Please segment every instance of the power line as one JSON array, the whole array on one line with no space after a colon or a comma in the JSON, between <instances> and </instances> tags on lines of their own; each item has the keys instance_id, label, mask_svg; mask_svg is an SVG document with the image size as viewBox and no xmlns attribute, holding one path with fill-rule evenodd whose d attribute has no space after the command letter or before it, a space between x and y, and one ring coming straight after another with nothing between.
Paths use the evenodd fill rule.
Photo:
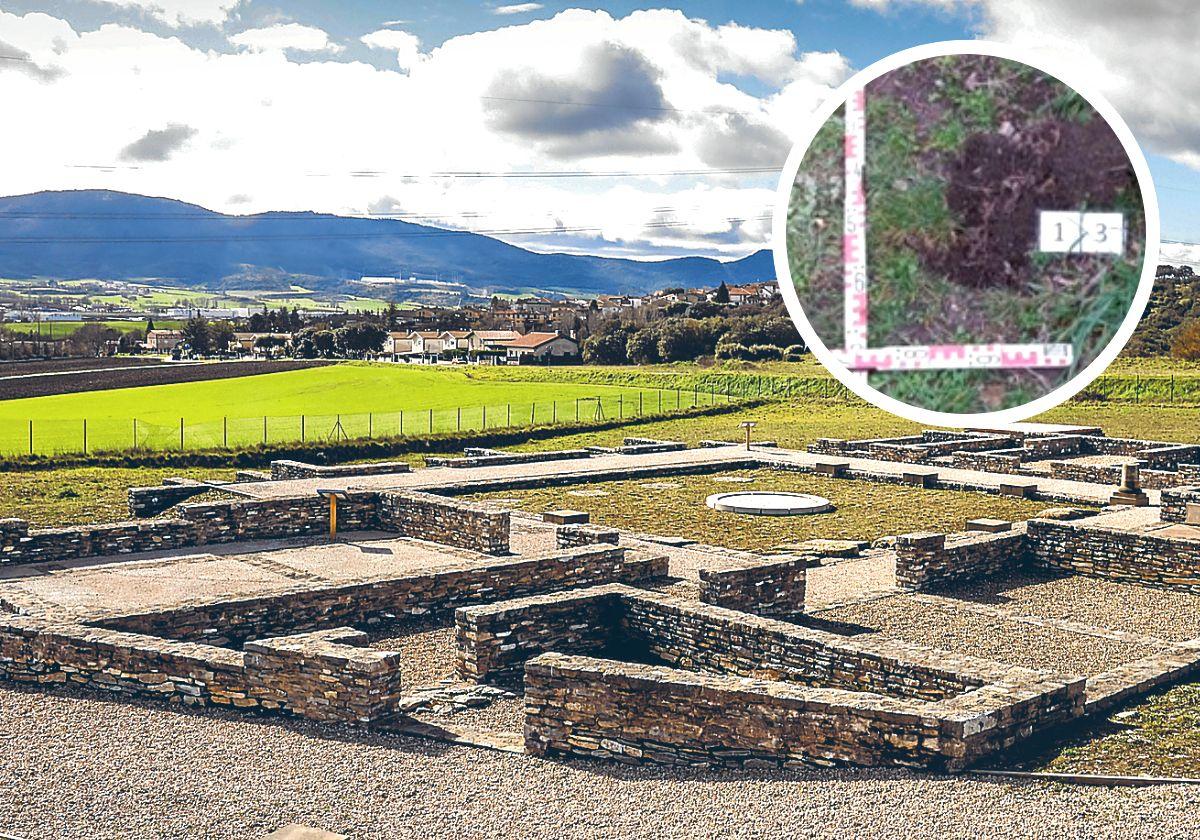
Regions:
<instances>
[{"instance_id":1,"label":"power line","mask_svg":"<svg viewBox=\"0 0 1200 840\"><path fill-rule=\"evenodd\" d=\"M415 173L383 170L351 170L344 172L301 172L305 177L334 177L347 176L357 178L391 177L417 179L439 178L454 179L542 179L685 177L699 177L713 175L733 175L778 174L781 167L733 167L724 168L648 171L623 170L601 171L575 170L540 171L476 171L468 170ZM103 164L63 164L68 168L89 169L107 172L144 169L139 165Z\"/></svg>"}]
</instances>

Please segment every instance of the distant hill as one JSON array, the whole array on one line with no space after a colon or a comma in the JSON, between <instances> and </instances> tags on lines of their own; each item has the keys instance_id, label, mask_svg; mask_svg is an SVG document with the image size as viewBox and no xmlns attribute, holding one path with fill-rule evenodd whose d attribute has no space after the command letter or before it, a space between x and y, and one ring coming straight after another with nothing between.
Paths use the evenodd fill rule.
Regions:
<instances>
[{"instance_id":1,"label":"distant hill","mask_svg":"<svg viewBox=\"0 0 1200 840\"><path fill-rule=\"evenodd\" d=\"M0 278L123 279L159 278L190 286L216 289L229 282L244 288L248 280L280 281L282 275L304 276L307 283L332 292L363 276L388 276L403 273L450 275L471 287L501 291L528 288L583 293L637 293L675 286L714 286L723 280L731 284L774 279L772 260L768 249L731 263L695 256L654 262L561 254L539 254L478 234L447 235L440 229L397 220L352 218L306 212L276 212L233 217L180 201L102 190L44 192L0 198Z\"/></svg>"}]
</instances>

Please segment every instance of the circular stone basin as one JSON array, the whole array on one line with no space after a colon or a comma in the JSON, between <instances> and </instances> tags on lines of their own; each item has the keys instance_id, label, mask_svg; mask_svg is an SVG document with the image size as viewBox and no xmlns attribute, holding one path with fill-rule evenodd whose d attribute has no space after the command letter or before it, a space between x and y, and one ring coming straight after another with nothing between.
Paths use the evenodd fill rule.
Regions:
<instances>
[{"instance_id":1,"label":"circular stone basin","mask_svg":"<svg viewBox=\"0 0 1200 840\"><path fill-rule=\"evenodd\" d=\"M770 515L779 516L816 514L833 510L833 505L828 499L812 494L780 492L748 491L746 492L720 493L711 495L706 498L706 505L714 510L756 515Z\"/></svg>"}]
</instances>

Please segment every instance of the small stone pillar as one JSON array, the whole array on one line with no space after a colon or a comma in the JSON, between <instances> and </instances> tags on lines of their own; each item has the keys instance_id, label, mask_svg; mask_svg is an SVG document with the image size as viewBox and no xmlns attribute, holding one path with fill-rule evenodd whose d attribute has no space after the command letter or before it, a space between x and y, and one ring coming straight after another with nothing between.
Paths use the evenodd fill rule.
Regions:
<instances>
[{"instance_id":1,"label":"small stone pillar","mask_svg":"<svg viewBox=\"0 0 1200 840\"><path fill-rule=\"evenodd\" d=\"M1122 464L1122 483L1110 498L1110 504L1116 505L1143 506L1149 505L1149 498L1140 485L1140 465L1136 463Z\"/></svg>"}]
</instances>

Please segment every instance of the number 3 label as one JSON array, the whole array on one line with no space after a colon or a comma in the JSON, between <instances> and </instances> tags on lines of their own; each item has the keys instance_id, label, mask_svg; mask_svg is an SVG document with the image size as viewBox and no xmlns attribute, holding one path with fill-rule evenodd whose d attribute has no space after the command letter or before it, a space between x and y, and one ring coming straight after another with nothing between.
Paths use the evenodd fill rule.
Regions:
<instances>
[{"instance_id":1,"label":"number 3 label","mask_svg":"<svg viewBox=\"0 0 1200 840\"><path fill-rule=\"evenodd\" d=\"M1095 253L1120 255L1124 253L1125 223L1123 214L1115 213L1066 211L1041 211L1039 226L1039 251L1051 253Z\"/></svg>"}]
</instances>

